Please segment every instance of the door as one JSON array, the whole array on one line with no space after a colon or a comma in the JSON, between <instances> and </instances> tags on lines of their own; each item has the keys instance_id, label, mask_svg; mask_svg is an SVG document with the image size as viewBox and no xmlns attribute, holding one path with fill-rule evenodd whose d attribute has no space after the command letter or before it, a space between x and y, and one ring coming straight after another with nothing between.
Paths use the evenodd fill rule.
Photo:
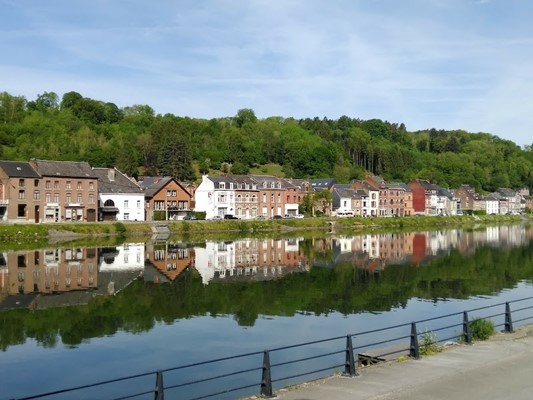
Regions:
<instances>
[{"instance_id":1,"label":"door","mask_svg":"<svg viewBox=\"0 0 533 400\"><path fill-rule=\"evenodd\" d=\"M34 212L35 218L35 223L39 223L40 221L40 208L37 204L35 207L35 214Z\"/></svg>"}]
</instances>

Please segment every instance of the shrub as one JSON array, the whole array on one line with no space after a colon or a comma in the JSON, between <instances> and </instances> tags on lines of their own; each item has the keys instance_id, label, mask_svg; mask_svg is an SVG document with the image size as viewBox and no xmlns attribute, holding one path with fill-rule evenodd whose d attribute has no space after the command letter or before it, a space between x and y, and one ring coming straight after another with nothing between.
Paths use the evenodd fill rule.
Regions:
<instances>
[{"instance_id":1,"label":"shrub","mask_svg":"<svg viewBox=\"0 0 533 400\"><path fill-rule=\"evenodd\" d=\"M484 319L479 318L475 318L469 322L469 326L472 334L472 338L475 340L487 340L494 332L494 326L492 321Z\"/></svg>"},{"instance_id":2,"label":"shrub","mask_svg":"<svg viewBox=\"0 0 533 400\"><path fill-rule=\"evenodd\" d=\"M436 354L442 350L441 346L439 346L438 341L436 334L430 331L426 330L422 335L421 343L419 347L420 355L425 356Z\"/></svg>"},{"instance_id":3,"label":"shrub","mask_svg":"<svg viewBox=\"0 0 533 400\"><path fill-rule=\"evenodd\" d=\"M116 234L120 236L124 236L126 232L126 228L124 224L120 222L116 222L115 224L114 222L115 230Z\"/></svg>"}]
</instances>

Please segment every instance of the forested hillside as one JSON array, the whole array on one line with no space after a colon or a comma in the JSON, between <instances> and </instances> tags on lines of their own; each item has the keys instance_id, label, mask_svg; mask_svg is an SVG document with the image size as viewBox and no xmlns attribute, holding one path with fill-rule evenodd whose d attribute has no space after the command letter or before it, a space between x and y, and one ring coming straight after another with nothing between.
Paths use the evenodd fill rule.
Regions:
<instances>
[{"instance_id":1,"label":"forested hillside","mask_svg":"<svg viewBox=\"0 0 533 400\"><path fill-rule=\"evenodd\" d=\"M469 133L461 130L451 131L432 129L410 133L402 123L392 123L378 119L366 120L343 116L336 120L318 117L301 119L274 117L259 120L252 109L239 109L234 116L208 120L170 115L157 115L149 105L132 105L121 109L114 104L84 97L76 92L66 93L61 99L54 92L46 92L33 100L4 92L0 96L0 160L18 160L39 159L87 161L94 167L114 166L129 175L150 174L171 175L183 181L199 179L199 174L209 171L240 174L262 165L280 164L285 175L296 178L334 177L339 183L362 177L369 172L381 175L388 180L405 182L414 178L427 179L444 187L455 188L466 182L480 190L491 191L500 187L533 188L533 147L522 149L512 142L486 133Z\"/></svg>"}]
</instances>

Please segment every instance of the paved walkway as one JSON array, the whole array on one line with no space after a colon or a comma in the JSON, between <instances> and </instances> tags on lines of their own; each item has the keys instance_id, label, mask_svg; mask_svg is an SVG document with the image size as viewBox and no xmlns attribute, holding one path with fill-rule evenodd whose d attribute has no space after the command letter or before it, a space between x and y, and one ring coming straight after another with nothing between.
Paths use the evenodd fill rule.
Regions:
<instances>
[{"instance_id":1,"label":"paved walkway","mask_svg":"<svg viewBox=\"0 0 533 400\"><path fill-rule=\"evenodd\" d=\"M512 334L498 333L489 340L468 345L452 345L442 352L432 356L424 357L418 360L395 361L358 369L360 376L353 378L337 376L282 390L275 394L279 400L339 400L343 399L418 400L479 400L499 400L503 399L524 400L533 398L533 325L516 329Z\"/></svg>"}]
</instances>

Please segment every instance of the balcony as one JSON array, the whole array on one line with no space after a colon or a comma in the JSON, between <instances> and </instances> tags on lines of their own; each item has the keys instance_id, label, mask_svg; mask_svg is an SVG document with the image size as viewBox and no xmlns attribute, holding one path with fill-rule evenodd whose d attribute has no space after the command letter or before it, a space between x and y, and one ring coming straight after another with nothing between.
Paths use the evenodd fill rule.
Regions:
<instances>
[{"instance_id":1,"label":"balcony","mask_svg":"<svg viewBox=\"0 0 533 400\"><path fill-rule=\"evenodd\" d=\"M1 200L0 198L0 206L5 206L3 205L7 206L9 204L9 200Z\"/></svg>"}]
</instances>

